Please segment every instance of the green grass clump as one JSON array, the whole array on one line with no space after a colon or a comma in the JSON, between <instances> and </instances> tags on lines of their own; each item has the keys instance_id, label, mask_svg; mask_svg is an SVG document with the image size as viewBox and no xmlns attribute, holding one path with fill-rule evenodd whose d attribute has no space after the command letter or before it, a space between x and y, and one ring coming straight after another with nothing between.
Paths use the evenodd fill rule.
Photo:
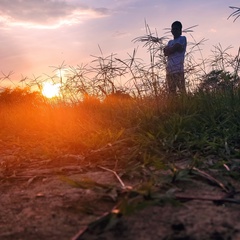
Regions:
<instances>
[{"instance_id":1,"label":"green grass clump","mask_svg":"<svg viewBox=\"0 0 240 240\"><path fill-rule=\"evenodd\" d=\"M181 96L171 99L167 102L165 107L161 112L157 112L150 117L145 119L146 121L142 124L140 138L143 146L155 153L161 152L170 153L180 158L183 157L191 157L197 154L203 156L214 155L227 158L231 155L238 155L238 147L239 141L238 139L240 127L239 120L240 111L239 106L240 100L238 91L234 92L230 91L223 94L222 92L214 93L208 93L200 92L193 95L185 96Z\"/></svg>"}]
</instances>

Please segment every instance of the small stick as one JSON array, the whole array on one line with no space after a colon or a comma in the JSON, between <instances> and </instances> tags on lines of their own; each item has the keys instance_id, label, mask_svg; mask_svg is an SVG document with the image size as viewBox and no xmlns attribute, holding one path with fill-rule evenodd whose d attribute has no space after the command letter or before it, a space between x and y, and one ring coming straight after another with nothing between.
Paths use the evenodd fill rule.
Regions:
<instances>
[{"instance_id":1,"label":"small stick","mask_svg":"<svg viewBox=\"0 0 240 240\"><path fill-rule=\"evenodd\" d=\"M192 168L192 169L199 173L201 175L205 177L209 180L216 183L218 185L226 192L230 192L229 191L224 185L224 184L208 174L202 171L195 167Z\"/></svg>"},{"instance_id":2,"label":"small stick","mask_svg":"<svg viewBox=\"0 0 240 240\"><path fill-rule=\"evenodd\" d=\"M122 187L122 188L126 188L126 186L121 179L118 174L114 171L110 169L100 166L98 167L104 170L108 171L114 174L120 183Z\"/></svg>"}]
</instances>

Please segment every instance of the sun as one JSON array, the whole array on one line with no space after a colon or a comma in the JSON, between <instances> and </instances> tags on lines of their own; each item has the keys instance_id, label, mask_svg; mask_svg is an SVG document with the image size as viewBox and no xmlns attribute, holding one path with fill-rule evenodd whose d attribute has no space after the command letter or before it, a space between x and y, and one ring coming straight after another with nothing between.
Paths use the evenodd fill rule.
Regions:
<instances>
[{"instance_id":1,"label":"sun","mask_svg":"<svg viewBox=\"0 0 240 240\"><path fill-rule=\"evenodd\" d=\"M59 83L56 84L48 82L44 82L46 83L43 83L42 90L43 97L44 96L48 98L58 97L60 94L60 88L61 84Z\"/></svg>"}]
</instances>

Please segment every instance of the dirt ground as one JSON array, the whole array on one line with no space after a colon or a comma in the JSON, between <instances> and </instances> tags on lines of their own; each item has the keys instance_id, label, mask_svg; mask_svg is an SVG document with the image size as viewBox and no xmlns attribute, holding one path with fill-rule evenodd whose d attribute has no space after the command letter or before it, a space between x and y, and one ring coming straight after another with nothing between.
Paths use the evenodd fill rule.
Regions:
<instances>
[{"instance_id":1,"label":"dirt ground","mask_svg":"<svg viewBox=\"0 0 240 240\"><path fill-rule=\"evenodd\" d=\"M0 162L0 240L65 240L96 239L100 240L109 239L119 239L144 240L148 239L179 240L240 240L240 193L240 184L231 180L231 184L235 189L235 194L227 201L214 201L218 199L225 198L226 194L221 187L212 184L199 178L188 181L176 182L173 188L178 197L178 204L169 203L149 206L131 215L118 217L117 222L110 227L104 227L104 222L89 229L89 224L109 213L116 203L112 200L104 198L102 194L90 188L83 189L71 186L65 178L76 180L87 178L103 184L113 184L121 188L119 180L113 173L96 167L92 168L81 163L81 155L65 155L58 159L52 159L32 158L27 161L21 157L22 149L14 146L10 149L3 145L1 149ZM136 183L122 177L125 184L131 186Z\"/></svg>"}]
</instances>

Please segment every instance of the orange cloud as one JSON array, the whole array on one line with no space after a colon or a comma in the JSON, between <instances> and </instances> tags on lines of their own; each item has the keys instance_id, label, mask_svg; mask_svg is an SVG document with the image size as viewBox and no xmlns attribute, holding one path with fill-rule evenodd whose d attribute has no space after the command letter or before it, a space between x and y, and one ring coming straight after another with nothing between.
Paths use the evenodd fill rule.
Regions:
<instances>
[{"instance_id":1,"label":"orange cloud","mask_svg":"<svg viewBox=\"0 0 240 240\"><path fill-rule=\"evenodd\" d=\"M55 28L59 27L63 25L71 25L76 24L88 19L97 18L108 16L109 12L108 8L91 8L87 6L80 4L71 4L66 1L56 1L52 0L46 1L42 0L34 1L26 1L12 0L8 2L0 2L0 24L3 26L20 26L28 28Z\"/></svg>"}]
</instances>

